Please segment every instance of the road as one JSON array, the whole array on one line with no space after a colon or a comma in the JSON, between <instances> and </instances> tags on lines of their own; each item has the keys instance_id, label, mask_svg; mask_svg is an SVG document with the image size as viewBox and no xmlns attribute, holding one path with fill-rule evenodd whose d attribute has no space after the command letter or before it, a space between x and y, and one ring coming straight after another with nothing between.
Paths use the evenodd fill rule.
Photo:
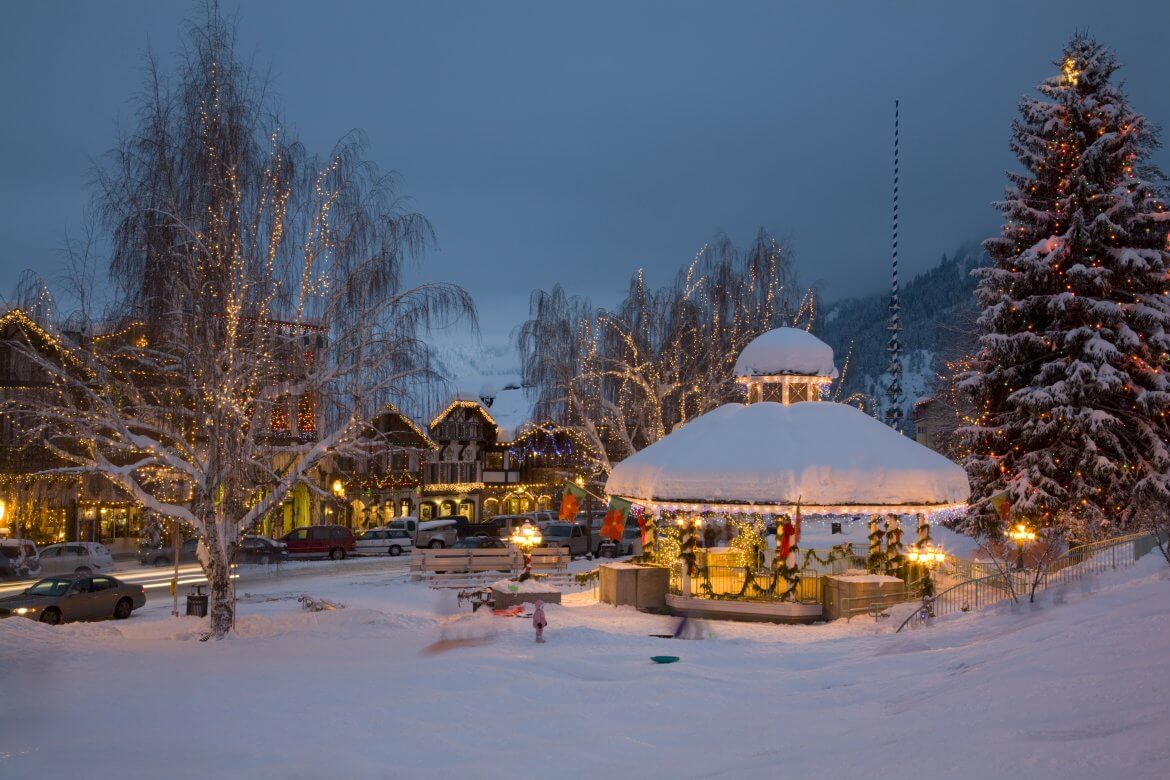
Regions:
<instances>
[{"instance_id":1,"label":"road","mask_svg":"<svg viewBox=\"0 0 1170 780\"><path fill-rule=\"evenodd\" d=\"M287 563L267 566L255 565L238 565L236 577L242 582L261 581L325 573L365 573L374 571L407 574L410 557L364 556L338 561L291 561ZM148 598L165 597L175 571L173 567L145 567L136 562L117 562L114 570L107 573L124 582L142 585L148 591ZM198 564L183 564L178 567L179 586L205 583L206 579ZM38 580L34 579L7 581L0 585L0 597L19 593ZM186 592L180 588L180 596Z\"/></svg>"}]
</instances>

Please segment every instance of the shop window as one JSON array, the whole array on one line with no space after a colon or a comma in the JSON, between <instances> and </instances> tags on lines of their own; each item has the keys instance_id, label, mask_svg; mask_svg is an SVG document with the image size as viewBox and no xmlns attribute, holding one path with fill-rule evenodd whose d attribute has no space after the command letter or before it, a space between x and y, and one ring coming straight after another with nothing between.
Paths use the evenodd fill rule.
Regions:
<instances>
[{"instance_id":1,"label":"shop window","mask_svg":"<svg viewBox=\"0 0 1170 780\"><path fill-rule=\"evenodd\" d=\"M474 520L475 506L474 502L470 501L462 501L459 506L459 515L470 521Z\"/></svg>"},{"instance_id":2,"label":"shop window","mask_svg":"<svg viewBox=\"0 0 1170 780\"><path fill-rule=\"evenodd\" d=\"M419 520L429 520L433 518L434 514L434 508L432 503L424 503L420 505L419 512Z\"/></svg>"},{"instance_id":3,"label":"shop window","mask_svg":"<svg viewBox=\"0 0 1170 780\"><path fill-rule=\"evenodd\" d=\"M493 517L499 513L499 501L495 498L488 498L484 500L483 507L483 517L488 518Z\"/></svg>"},{"instance_id":4,"label":"shop window","mask_svg":"<svg viewBox=\"0 0 1170 780\"><path fill-rule=\"evenodd\" d=\"M442 517L449 517L455 514L455 505L453 501L449 500L445 500L441 502L439 516Z\"/></svg>"},{"instance_id":5,"label":"shop window","mask_svg":"<svg viewBox=\"0 0 1170 780\"><path fill-rule=\"evenodd\" d=\"M412 508L412 501L409 499L402 499L400 506L400 515L405 517L411 514Z\"/></svg>"},{"instance_id":6,"label":"shop window","mask_svg":"<svg viewBox=\"0 0 1170 780\"><path fill-rule=\"evenodd\" d=\"M539 497L537 502L538 510L545 511L551 510L552 501L551 496L543 495Z\"/></svg>"}]
</instances>

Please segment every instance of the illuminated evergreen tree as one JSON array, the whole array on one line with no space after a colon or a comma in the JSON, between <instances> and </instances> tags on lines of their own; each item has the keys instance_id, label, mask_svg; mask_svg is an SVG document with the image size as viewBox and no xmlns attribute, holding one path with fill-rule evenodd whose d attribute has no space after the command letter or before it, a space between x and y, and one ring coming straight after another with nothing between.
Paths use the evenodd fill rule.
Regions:
<instances>
[{"instance_id":1,"label":"illuminated evergreen tree","mask_svg":"<svg viewBox=\"0 0 1170 780\"><path fill-rule=\"evenodd\" d=\"M1170 226L1159 186L1163 178L1148 160L1159 144L1156 129L1131 107L1114 78L1118 65L1113 53L1091 39L1079 34L1065 46L1058 74L1040 84L1041 98L1022 100L1011 147L1026 171L1010 174L1005 199L997 205L1006 220L1001 236L984 242L994 264L979 271L980 345L963 385L974 399L974 421L964 432L973 453L967 461L973 488L972 527L995 535L1003 523L987 499L1007 490L1011 515L1022 515L1073 538L1085 538L1134 524L1150 507L1165 507L1170 500L1167 357L1170 352L1167 233Z\"/></svg>"}]
</instances>

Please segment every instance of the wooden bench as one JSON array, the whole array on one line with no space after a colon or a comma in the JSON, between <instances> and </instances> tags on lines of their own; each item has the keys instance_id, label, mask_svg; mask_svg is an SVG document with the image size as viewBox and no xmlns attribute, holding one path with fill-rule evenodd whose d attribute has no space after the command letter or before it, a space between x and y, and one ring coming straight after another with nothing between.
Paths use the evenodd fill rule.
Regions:
<instances>
[{"instance_id":1,"label":"wooden bench","mask_svg":"<svg viewBox=\"0 0 1170 780\"><path fill-rule=\"evenodd\" d=\"M518 575L523 569L523 555L516 549L489 548L460 550L444 549L417 549L411 557L410 568L413 578L426 580L432 587L451 588L465 588L486 585L493 581ZM558 548L541 548L533 552L532 567L534 574L549 574L549 581L558 585L572 583L568 572L569 554Z\"/></svg>"}]
</instances>

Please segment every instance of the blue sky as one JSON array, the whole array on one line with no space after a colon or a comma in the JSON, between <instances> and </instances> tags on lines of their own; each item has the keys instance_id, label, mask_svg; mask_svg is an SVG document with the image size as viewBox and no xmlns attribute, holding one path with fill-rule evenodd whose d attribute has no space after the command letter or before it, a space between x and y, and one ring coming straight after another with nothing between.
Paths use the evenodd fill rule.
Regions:
<instances>
[{"instance_id":1,"label":"blue sky","mask_svg":"<svg viewBox=\"0 0 1170 780\"><path fill-rule=\"evenodd\" d=\"M718 230L744 244L762 224L791 242L804 283L817 282L829 298L880 290L888 277L892 103L902 100L902 259L908 273L924 269L963 240L984 237L998 228L991 203L1003 190L1010 121L1020 97L1050 73L1066 38L1085 29L1117 51L1134 105L1160 123L1170 120L1170 51L1163 39L1170 26L1170 3L1041 3L465 2L260 2L223 5L239 18L241 51L270 73L286 116L310 148L322 152L353 127L367 132L372 159L401 175L404 190L437 227L439 244L420 271L427 278L462 282L476 294L486 333L505 333L525 318L530 289L560 283L601 303L615 302L634 267L646 267L654 283L664 281ZM141 86L146 50L172 63L184 20L200 14L195 4L113 0L101 3L32 2L8 7L0 36L3 172L0 179L6 250L0 262L0 291L8 292L22 267L57 273L64 232L81 226L92 166L131 119L129 100Z\"/></svg>"}]
</instances>

